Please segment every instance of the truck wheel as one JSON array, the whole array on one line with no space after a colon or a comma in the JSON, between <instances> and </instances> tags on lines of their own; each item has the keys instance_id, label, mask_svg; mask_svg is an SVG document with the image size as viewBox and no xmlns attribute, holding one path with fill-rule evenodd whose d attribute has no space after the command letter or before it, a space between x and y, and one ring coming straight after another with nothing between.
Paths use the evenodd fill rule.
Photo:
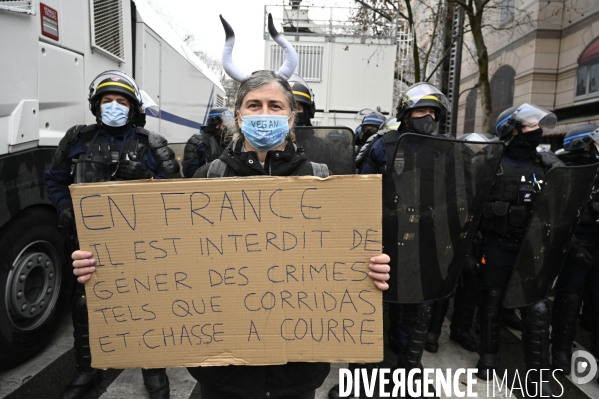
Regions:
<instances>
[{"instance_id":1,"label":"truck wheel","mask_svg":"<svg viewBox=\"0 0 599 399\"><path fill-rule=\"evenodd\" d=\"M47 345L59 326L68 306L74 284L70 263L66 259L64 248L64 237L58 226L58 219L56 214L50 210L39 208L24 211L5 226L0 234L0 370L12 368L31 357Z\"/></svg>"}]
</instances>

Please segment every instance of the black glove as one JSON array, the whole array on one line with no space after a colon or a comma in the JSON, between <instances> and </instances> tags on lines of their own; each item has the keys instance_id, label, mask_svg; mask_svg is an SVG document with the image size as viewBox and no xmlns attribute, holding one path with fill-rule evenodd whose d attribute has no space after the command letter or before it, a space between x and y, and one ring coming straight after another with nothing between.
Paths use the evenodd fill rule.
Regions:
<instances>
[{"instance_id":1,"label":"black glove","mask_svg":"<svg viewBox=\"0 0 599 399\"><path fill-rule=\"evenodd\" d=\"M59 221L59 228L64 229L67 233L71 233L76 230L76 226L74 212L72 205L69 205L63 209L60 213L58 223Z\"/></svg>"},{"instance_id":2,"label":"black glove","mask_svg":"<svg viewBox=\"0 0 599 399\"><path fill-rule=\"evenodd\" d=\"M115 176L117 179L128 180L135 180L148 179L154 177L154 174L144 166L141 162L134 160L124 160L119 163Z\"/></svg>"},{"instance_id":3,"label":"black glove","mask_svg":"<svg viewBox=\"0 0 599 399\"><path fill-rule=\"evenodd\" d=\"M573 242L570 247L568 256L569 258L569 262L574 266L586 270L592 268L593 264L593 258L589 253L584 246L577 242Z\"/></svg>"},{"instance_id":4,"label":"black glove","mask_svg":"<svg viewBox=\"0 0 599 399\"><path fill-rule=\"evenodd\" d=\"M477 274L479 269L479 265L477 261L475 256L472 254L467 254L464 264L463 269L464 272L472 275L476 275Z\"/></svg>"},{"instance_id":5,"label":"black glove","mask_svg":"<svg viewBox=\"0 0 599 399\"><path fill-rule=\"evenodd\" d=\"M74 212L72 205L68 205L59 213L58 227L62 229L65 233L67 240L76 248L78 248L78 239L76 229L76 223L75 219Z\"/></svg>"}]
</instances>

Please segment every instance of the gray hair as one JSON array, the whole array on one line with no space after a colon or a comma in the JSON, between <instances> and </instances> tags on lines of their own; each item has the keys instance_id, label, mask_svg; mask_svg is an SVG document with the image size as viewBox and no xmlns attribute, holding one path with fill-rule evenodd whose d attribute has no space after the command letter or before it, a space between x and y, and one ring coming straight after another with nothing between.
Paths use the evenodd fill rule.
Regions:
<instances>
[{"instance_id":1,"label":"gray hair","mask_svg":"<svg viewBox=\"0 0 599 399\"><path fill-rule=\"evenodd\" d=\"M295 100L291 87L287 81L276 73L269 70L261 70L255 72L246 80L242 83L238 90L235 103L235 118L227 126L228 135L233 141L243 139L243 134L238 125L238 112L244 99L250 92L273 82L277 82L282 89L290 107L291 112L297 112L297 103ZM295 136L291 129L288 135L289 140L295 141ZM293 125L293 121L290 121L290 127Z\"/></svg>"}]
</instances>

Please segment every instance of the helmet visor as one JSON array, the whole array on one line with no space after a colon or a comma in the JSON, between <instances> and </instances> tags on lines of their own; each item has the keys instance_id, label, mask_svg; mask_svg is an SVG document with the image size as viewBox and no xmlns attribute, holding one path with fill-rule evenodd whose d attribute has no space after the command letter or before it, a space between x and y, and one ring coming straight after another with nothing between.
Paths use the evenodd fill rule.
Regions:
<instances>
[{"instance_id":1,"label":"helmet visor","mask_svg":"<svg viewBox=\"0 0 599 399\"><path fill-rule=\"evenodd\" d=\"M410 108L418 107L418 103L422 100L437 100L441 106L448 110L451 108L451 103L441 91L435 87L427 83L420 83L410 88L403 96L401 101L403 105L406 105Z\"/></svg>"},{"instance_id":2,"label":"helmet visor","mask_svg":"<svg viewBox=\"0 0 599 399\"><path fill-rule=\"evenodd\" d=\"M107 79L111 79L115 81L117 85L119 80L124 80L128 83L126 84L121 83L121 87L131 94L139 103L141 105L143 101L139 88L133 79L126 74L120 71L114 70L110 70L102 73L95 78L92 82L89 87L90 98L96 93L98 89L102 87L102 82Z\"/></svg>"},{"instance_id":3,"label":"helmet visor","mask_svg":"<svg viewBox=\"0 0 599 399\"><path fill-rule=\"evenodd\" d=\"M354 118L354 121L361 123L362 123L363 120L365 116L375 112L374 110L368 108L364 108L357 113Z\"/></svg>"},{"instance_id":4,"label":"helmet visor","mask_svg":"<svg viewBox=\"0 0 599 399\"><path fill-rule=\"evenodd\" d=\"M142 100L143 106L144 111L150 109L153 115L157 116L159 112L159 107L149 95L149 94L144 91L145 90L140 90L140 96Z\"/></svg>"},{"instance_id":5,"label":"helmet visor","mask_svg":"<svg viewBox=\"0 0 599 399\"><path fill-rule=\"evenodd\" d=\"M550 130L556 127L557 122L557 118L555 114L538 106L527 103L524 103L518 108L514 114L515 120L525 127L534 127L538 125L541 128Z\"/></svg>"}]
</instances>

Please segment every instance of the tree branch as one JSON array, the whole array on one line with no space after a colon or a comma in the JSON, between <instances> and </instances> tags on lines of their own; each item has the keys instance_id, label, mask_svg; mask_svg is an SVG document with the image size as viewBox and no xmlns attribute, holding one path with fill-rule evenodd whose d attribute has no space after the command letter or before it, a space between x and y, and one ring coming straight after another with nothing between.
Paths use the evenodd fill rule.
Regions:
<instances>
[{"instance_id":1,"label":"tree branch","mask_svg":"<svg viewBox=\"0 0 599 399\"><path fill-rule=\"evenodd\" d=\"M368 4L361 0L355 0L355 1L363 6L368 9L374 12L379 14L384 18L391 22L393 22L394 18L390 15L380 10L374 8Z\"/></svg>"}]
</instances>

